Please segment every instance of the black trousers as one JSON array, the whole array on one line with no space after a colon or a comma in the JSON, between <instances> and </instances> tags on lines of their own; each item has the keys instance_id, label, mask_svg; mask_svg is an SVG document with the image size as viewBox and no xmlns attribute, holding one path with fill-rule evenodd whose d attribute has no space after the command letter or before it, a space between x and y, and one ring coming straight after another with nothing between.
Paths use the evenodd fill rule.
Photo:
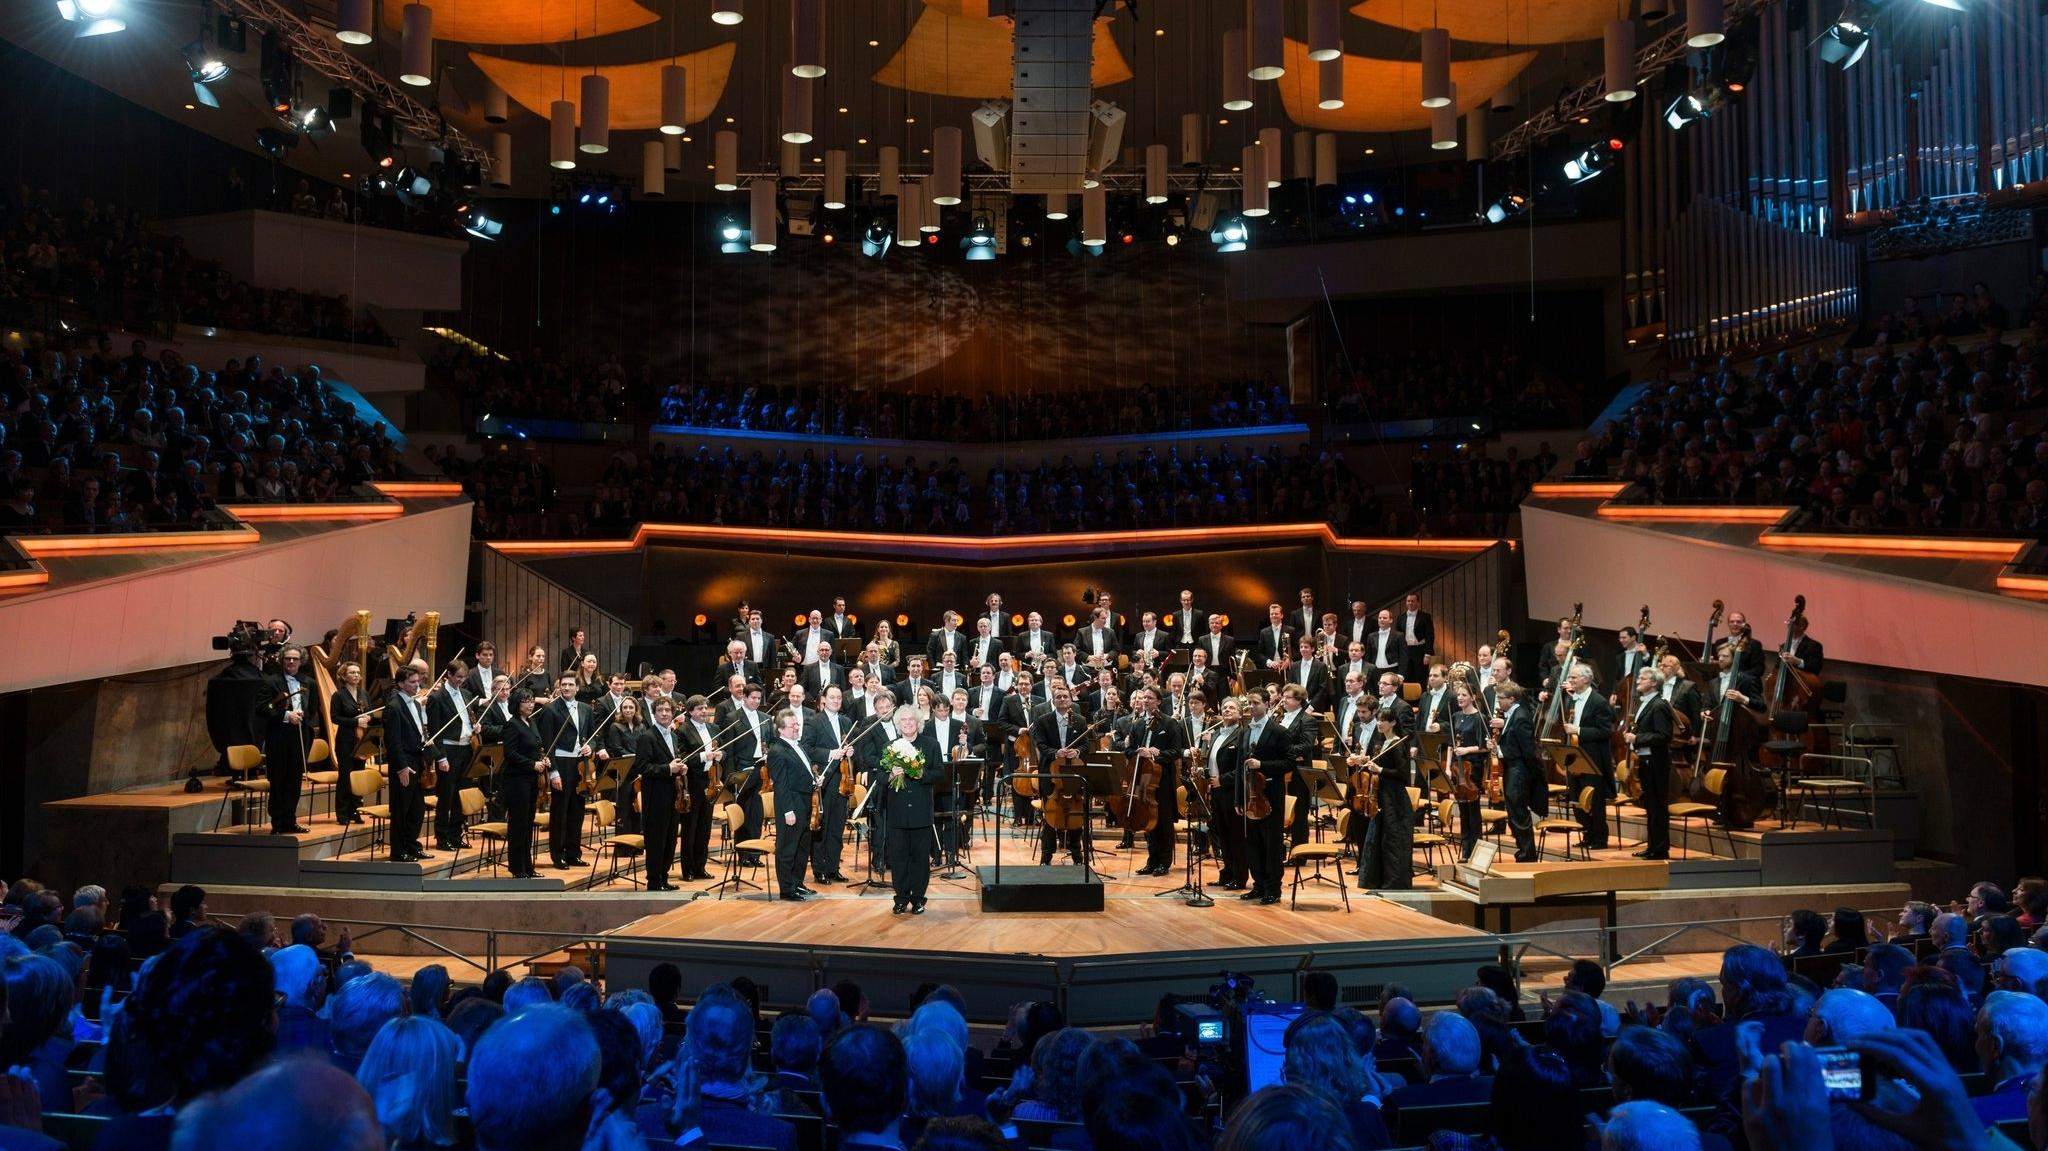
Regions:
<instances>
[{"instance_id":1,"label":"black trousers","mask_svg":"<svg viewBox=\"0 0 2048 1151\"><path fill-rule=\"evenodd\" d=\"M585 802L578 790L578 759L562 758L550 764L560 774L560 789L552 791L549 825L549 851L552 862L559 866L572 866L581 862Z\"/></svg>"},{"instance_id":2,"label":"black trousers","mask_svg":"<svg viewBox=\"0 0 2048 1151\"><path fill-rule=\"evenodd\" d=\"M288 745L266 759L266 775L270 788L270 815L272 832L276 834L287 834L296 823L296 813L302 793L305 768L302 753L297 745ZM291 732L296 733L302 729L293 727Z\"/></svg>"},{"instance_id":3,"label":"black trousers","mask_svg":"<svg viewBox=\"0 0 2048 1151\"><path fill-rule=\"evenodd\" d=\"M1285 793L1295 799L1294 813L1288 823L1287 832L1292 842L1299 844L1309 840L1309 821L1312 804L1307 784L1298 771L1289 770Z\"/></svg>"},{"instance_id":4,"label":"black trousers","mask_svg":"<svg viewBox=\"0 0 2048 1151\"><path fill-rule=\"evenodd\" d=\"M1252 889L1262 895L1276 897L1280 894L1284 854L1284 828L1280 813L1276 811L1265 819L1252 821L1247 830L1247 853Z\"/></svg>"},{"instance_id":5,"label":"black trousers","mask_svg":"<svg viewBox=\"0 0 2048 1151\"><path fill-rule=\"evenodd\" d=\"M776 826L775 867L779 894L794 894L803 881L805 864L810 856L810 797L806 796L793 807L778 814ZM791 813L795 817L793 823L788 817Z\"/></svg>"},{"instance_id":6,"label":"black trousers","mask_svg":"<svg viewBox=\"0 0 2048 1151\"><path fill-rule=\"evenodd\" d=\"M1223 788L1219 786L1211 792L1212 811L1210 829L1220 860L1219 883L1232 887L1246 885L1249 876L1247 821L1228 803Z\"/></svg>"},{"instance_id":7,"label":"black trousers","mask_svg":"<svg viewBox=\"0 0 2048 1151\"><path fill-rule=\"evenodd\" d=\"M340 773L336 786L334 801L334 812L338 822L346 823L356 818L363 802L355 795L351 782L354 772L363 769L363 762L355 758L352 749L350 753L337 756L334 761Z\"/></svg>"},{"instance_id":8,"label":"black trousers","mask_svg":"<svg viewBox=\"0 0 2048 1151\"><path fill-rule=\"evenodd\" d=\"M435 839L437 846L446 849L453 848L463 836L463 818L460 799L472 750L467 744L457 745L442 745L436 749L437 758L447 759L448 767L440 771L435 792L437 799L435 819Z\"/></svg>"},{"instance_id":9,"label":"black trousers","mask_svg":"<svg viewBox=\"0 0 2048 1151\"><path fill-rule=\"evenodd\" d=\"M1086 830L1084 826L1065 830L1057 830L1049 824L1042 824L1040 833L1041 863L1050 865L1056 852L1062 845L1075 862L1081 862L1086 858L1083 854L1083 837Z\"/></svg>"},{"instance_id":10,"label":"black trousers","mask_svg":"<svg viewBox=\"0 0 2048 1151\"><path fill-rule=\"evenodd\" d=\"M683 782L669 775L665 767L660 769L662 775L675 782L650 783L651 776L642 776L641 833L644 837L647 883L651 886L666 883L677 853L678 817L674 809L676 790Z\"/></svg>"},{"instance_id":11,"label":"black trousers","mask_svg":"<svg viewBox=\"0 0 2048 1151\"><path fill-rule=\"evenodd\" d=\"M1481 837L1481 816L1482 800L1457 801L1461 858L1469 858L1474 850Z\"/></svg>"},{"instance_id":12,"label":"black trousers","mask_svg":"<svg viewBox=\"0 0 2048 1151\"><path fill-rule=\"evenodd\" d=\"M1171 772L1163 771L1154 796L1157 818L1147 835L1147 867L1153 869L1169 868L1173 865L1176 839L1175 824L1179 818L1176 785Z\"/></svg>"},{"instance_id":13,"label":"black trousers","mask_svg":"<svg viewBox=\"0 0 2048 1151\"><path fill-rule=\"evenodd\" d=\"M1533 828L1535 821L1547 817L1549 796L1542 761L1511 760L1504 763L1503 790L1509 825L1515 841L1517 858L1524 861L1536 859L1537 850Z\"/></svg>"},{"instance_id":14,"label":"black trousers","mask_svg":"<svg viewBox=\"0 0 2048 1151\"><path fill-rule=\"evenodd\" d=\"M892 827L888 835L887 854L893 891L896 901L915 905L925 902L930 873L929 859L934 839L934 828L928 826Z\"/></svg>"},{"instance_id":15,"label":"black trousers","mask_svg":"<svg viewBox=\"0 0 2048 1151\"><path fill-rule=\"evenodd\" d=\"M1646 829L1646 850L1653 854L1667 854L1670 846L1669 829L1669 814L1671 771L1667 754L1654 754L1647 757L1639 757L1638 764L1642 785L1641 802L1645 815Z\"/></svg>"},{"instance_id":16,"label":"black trousers","mask_svg":"<svg viewBox=\"0 0 2048 1151\"><path fill-rule=\"evenodd\" d=\"M499 796L504 809L507 826L506 841L506 867L516 876L533 874L533 836L539 777L534 770L515 768L504 771L499 786Z\"/></svg>"},{"instance_id":17,"label":"black trousers","mask_svg":"<svg viewBox=\"0 0 2048 1151\"><path fill-rule=\"evenodd\" d=\"M1614 769L1611 763L1603 764L1589 758L1598 771L1597 777L1583 775L1569 782L1575 793L1590 785L1592 789L1591 802L1579 809L1577 818L1582 830L1582 841L1588 850L1603 848L1608 844L1607 804L1615 791Z\"/></svg>"},{"instance_id":18,"label":"black trousers","mask_svg":"<svg viewBox=\"0 0 2048 1151\"><path fill-rule=\"evenodd\" d=\"M391 849L394 857L420 852L421 848L419 838L424 818L424 793L419 770L403 773L394 766L390 777ZM401 782L401 774L410 774L410 782Z\"/></svg>"},{"instance_id":19,"label":"black trousers","mask_svg":"<svg viewBox=\"0 0 2048 1151\"><path fill-rule=\"evenodd\" d=\"M813 877L823 880L841 873L845 831L850 808L850 797L841 794L837 782L837 773L827 773L828 784L819 793L816 800L820 805L820 829L810 845L810 865Z\"/></svg>"}]
</instances>

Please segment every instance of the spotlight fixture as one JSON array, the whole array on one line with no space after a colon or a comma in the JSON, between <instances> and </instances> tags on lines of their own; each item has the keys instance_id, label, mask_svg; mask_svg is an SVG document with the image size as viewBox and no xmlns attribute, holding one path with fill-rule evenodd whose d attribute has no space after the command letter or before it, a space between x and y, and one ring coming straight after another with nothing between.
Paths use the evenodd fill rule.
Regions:
<instances>
[{"instance_id":1,"label":"spotlight fixture","mask_svg":"<svg viewBox=\"0 0 2048 1151\"><path fill-rule=\"evenodd\" d=\"M283 152L296 147L299 138L297 133L281 127L266 126L259 129L256 136L256 141L262 150L274 158L280 157Z\"/></svg>"},{"instance_id":2,"label":"spotlight fixture","mask_svg":"<svg viewBox=\"0 0 2048 1151\"><path fill-rule=\"evenodd\" d=\"M127 26L122 14L120 0L58 0L57 9L63 21L79 25L76 34L80 39L123 31Z\"/></svg>"},{"instance_id":3,"label":"spotlight fixture","mask_svg":"<svg viewBox=\"0 0 2048 1151\"><path fill-rule=\"evenodd\" d=\"M1528 195L1520 190L1512 190L1502 196L1486 209L1484 216L1489 224L1499 224L1526 211L1530 202Z\"/></svg>"},{"instance_id":4,"label":"spotlight fixture","mask_svg":"<svg viewBox=\"0 0 2048 1151\"><path fill-rule=\"evenodd\" d=\"M472 237L482 240L494 240L500 235L503 226L502 222L491 217L479 207L472 212L464 226L464 231Z\"/></svg>"},{"instance_id":5,"label":"spotlight fixture","mask_svg":"<svg viewBox=\"0 0 2048 1151\"><path fill-rule=\"evenodd\" d=\"M433 189L433 182L430 176L424 171L408 164L399 170L393 182L396 190L401 196L422 197L429 195Z\"/></svg>"},{"instance_id":6,"label":"spotlight fixture","mask_svg":"<svg viewBox=\"0 0 2048 1151\"><path fill-rule=\"evenodd\" d=\"M208 50L203 36L183 47L182 52L190 74L190 79L196 84L204 85L214 83L226 77L230 71L230 66L218 55Z\"/></svg>"},{"instance_id":7,"label":"spotlight fixture","mask_svg":"<svg viewBox=\"0 0 2048 1151\"><path fill-rule=\"evenodd\" d=\"M1709 118L1722 103L1723 99L1720 88L1712 83L1702 83L1690 91L1680 95L1667 107L1664 117L1668 126L1678 131L1694 121Z\"/></svg>"},{"instance_id":8,"label":"spotlight fixture","mask_svg":"<svg viewBox=\"0 0 2048 1151\"><path fill-rule=\"evenodd\" d=\"M1607 171L1624 147L1622 139L1611 137L1595 143L1564 164L1563 172L1567 180L1575 184L1585 183Z\"/></svg>"},{"instance_id":9,"label":"spotlight fixture","mask_svg":"<svg viewBox=\"0 0 2048 1151\"><path fill-rule=\"evenodd\" d=\"M1177 247L1182 239L1179 232L1169 232L1165 237L1165 243L1170 247Z\"/></svg>"},{"instance_id":10,"label":"spotlight fixture","mask_svg":"<svg viewBox=\"0 0 2048 1151\"><path fill-rule=\"evenodd\" d=\"M998 254L995 236L990 218L984 213L976 213L968 232L960 241L964 260L971 262L984 262L996 260Z\"/></svg>"},{"instance_id":11,"label":"spotlight fixture","mask_svg":"<svg viewBox=\"0 0 2048 1151\"><path fill-rule=\"evenodd\" d=\"M750 250L747 230L736 217L728 216L721 221L719 229L720 252L724 254L734 254L745 253Z\"/></svg>"},{"instance_id":12,"label":"spotlight fixture","mask_svg":"<svg viewBox=\"0 0 2048 1151\"><path fill-rule=\"evenodd\" d=\"M894 244L894 229L884 216L877 214L867 225L862 234L861 241L861 251L864 257L879 259L883 258Z\"/></svg>"},{"instance_id":13,"label":"spotlight fixture","mask_svg":"<svg viewBox=\"0 0 2048 1151\"><path fill-rule=\"evenodd\" d=\"M1231 215L1220 218L1210 234L1210 238L1218 253L1229 253L1240 252L1246 249L1249 237L1249 226L1240 215Z\"/></svg>"},{"instance_id":14,"label":"spotlight fixture","mask_svg":"<svg viewBox=\"0 0 2048 1151\"><path fill-rule=\"evenodd\" d=\"M310 138L330 133L334 127L332 121L325 107L315 105L293 111L292 122Z\"/></svg>"},{"instance_id":15,"label":"spotlight fixture","mask_svg":"<svg viewBox=\"0 0 2048 1151\"><path fill-rule=\"evenodd\" d=\"M1871 39L1871 6L1861 0L1848 0L1834 24L1821 33L1813 44L1821 61L1845 71L1860 61L1867 50Z\"/></svg>"}]
</instances>

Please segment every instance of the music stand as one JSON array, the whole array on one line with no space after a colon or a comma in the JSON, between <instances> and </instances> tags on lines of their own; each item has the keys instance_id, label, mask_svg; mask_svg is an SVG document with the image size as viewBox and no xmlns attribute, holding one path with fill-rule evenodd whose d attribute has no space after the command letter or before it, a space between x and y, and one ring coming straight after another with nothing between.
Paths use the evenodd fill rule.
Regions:
<instances>
[{"instance_id":1,"label":"music stand","mask_svg":"<svg viewBox=\"0 0 2048 1151\"><path fill-rule=\"evenodd\" d=\"M1243 689L1247 692L1257 689L1262 691L1267 685L1277 685L1283 683L1284 679L1280 672L1272 669L1247 667L1241 678Z\"/></svg>"},{"instance_id":2,"label":"music stand","mask_svg":"<svg viewBox=\"0 0 2048 1151\"><path fill-rule=\"evenodd\" d=\"M894 890L891 881L877 877L877 854L886 836L886 798L881 798L887 787L883 780L887 774L876 770L873 783L863 784L864 790L859 801L848 815L848 824L856 826L858 836L858 820L872 806L872 829L868 835L866 876L854 886L859 894L866 895L870 888Z\"/></svg>"},{"instance_id":3,"label":"music stand","mask_svg":"<svg viewBox=\"0 0 2048 1151\"><path fill-rule=\"evenodd\" d=\"M1204 892L1202 865L1214 843L1214 811L1210 796L1193 786L1191 774L1184 772L1177 788L1186 794L1188 808L1181 813L1187 826L1183 883L1177 888L1155 893L1155 897L1186 895L1185 905L1202 908L1214 907L1214 900ZM1202 809L1203 850L1198 857L1196 848L1194 808L1198 803Z\"/></svg>"},{"instance_id":4,"label":"music stand","mask_svg":"<svg viewBox=\"0 0 2048 1151\"><path fill-rule=\"evenodd\" d=\"M1310 820L1317 843L1323 842L1321 816L1324 805L1342 806L1344 798L1335 770L1328 766L1328 760L1314 761L1298 770L1313 805Z\"/></svg>"},{"instance_id":5,"label":"music stand","mask_svg":"<svg viewBox=\"0 0 2048 1151\"><path fill-rule=\"evenodd\" d=\"M947 814L948 833L944 857L944 869L936 877L952 881L968 877L959 867L959 842L963 831L959 808L962 792L971 797L978 794L981 774L986 762L978 757L964 757L949 762L947 766L948 788L951 806Z\"/></svg>"},{"instance_id":6,"label":"music stand","mask_svg":"<svg viewBox=\"0 0 2048 1151\"><path fill-rule=\"evenodd\" d=\"M1116 769L1115 763L1105 760L1084 760L1072 772L1080 777L1084 785L1081 832L1083 852L1083 866L1094 873L1093 863L1096 852L1093 841L1087 804L1090 799L1114 794L1117 790Z\"/></svg>"}]
</instances>

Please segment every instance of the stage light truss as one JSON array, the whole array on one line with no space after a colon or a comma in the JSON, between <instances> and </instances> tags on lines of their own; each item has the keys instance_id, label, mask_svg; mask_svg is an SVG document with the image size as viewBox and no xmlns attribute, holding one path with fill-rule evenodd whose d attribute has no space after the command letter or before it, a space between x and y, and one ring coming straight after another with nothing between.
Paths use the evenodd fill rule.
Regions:
<instances>
[{"instance_id":1,"label":"stage light truss","mask_svg":"<svg viewBox=\"0 0 2048 1151\"><path fill-rule=\"evenodd\" d=\"M1490 159L1497 162L1514 159L1553 136L1577 127L1582 118L1589 118L1613 106L1604 100L1605 76L1597 72L1593 76L1499 138L1494 144ZM1678 20L1672 29L1638 50L1634 74L1639 78L1653 75L1674 62L1684 60L1689 50L1683 20ZM1730 31L1775 0L1726 0L1725 17Z\"/></svg>"},{"instance_id":2,"label":"stage light truss","mask_svg":"<svg viewBox=\"0 0 2048 1151\"><path fill-rule=\"evenodd\" d=\"M1228 192L1242 190L1242 175L1234 172L1173 171L1168 174L1168 192L1193 194L1205 191ZM786 180L774 169L741 172L738 177L741 187L756 179L781 180L785 192L822 192L823 174L814 170ZM1145 191L1145 173L1142 166L1128 171L1112 170L1099 173L1096 177L1110 193L1141 193ZM962 174L963 185L972 192L1006 196L1012 194L1009 172L982 172ZM849 184L863 191L879 191L879 170L876 165L858 169L850 164L846 173Z\"/></svg>"},{"instance_id":3,"label":"stage light truss","mask_svg":"<svg viewBox=\"0 0 2048 1151\"><path fill-rule=\"evenodd\" d=\"M472 161L488 172L493 161L489 151L446 122L437 111L424 105L398 85L355 58L332 35L309 25L303 17L277 0L217 0L221 9L239 14L260 31L275 32L287 43L292 56L337 84L349 88L362 100L389 110L395 123L410 135L443 148L448 160Z\"/></svg>"}]
</instances>

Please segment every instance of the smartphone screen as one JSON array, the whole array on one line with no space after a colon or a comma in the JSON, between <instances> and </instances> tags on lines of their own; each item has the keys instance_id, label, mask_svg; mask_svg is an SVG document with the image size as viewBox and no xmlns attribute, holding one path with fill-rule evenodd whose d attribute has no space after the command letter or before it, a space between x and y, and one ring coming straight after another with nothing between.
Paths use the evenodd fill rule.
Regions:
<instances>
[{"instance_id":1,"label":"smartphone screen","mask_svg":"<svg viewBox=\"0 0 2048 1151\"><path fill-rule=\"evenodd\" d=\"M1823 1083L1831 1098L1868 1098L1868 1086L1860 1053L1839 1047L1815 1048L1814 1053L1819 1062Z\"/></svg>"}]
</instances>

